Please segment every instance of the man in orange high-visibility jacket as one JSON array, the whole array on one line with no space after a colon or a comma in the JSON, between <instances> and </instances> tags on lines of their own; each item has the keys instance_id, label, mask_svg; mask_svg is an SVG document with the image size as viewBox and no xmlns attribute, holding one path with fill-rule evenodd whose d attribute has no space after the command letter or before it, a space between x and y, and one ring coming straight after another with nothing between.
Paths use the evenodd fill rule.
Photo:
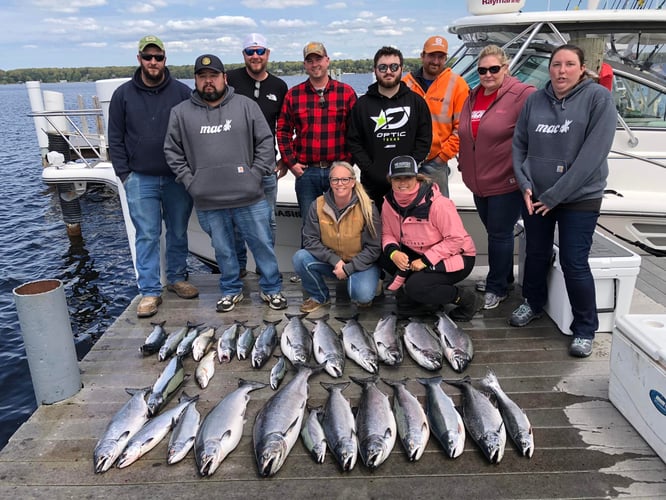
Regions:
<instances>
[{"instance_id":1,"label":"man in orange high-visibility jacket","mask_svg":"<svg viewBox=\"0 0 666 500\"><path fill-rule=\"evenodd\" d=\"M430 110L433 125L432 136L432 145L426 160L421 164L419 172L430 176L439 187L443 195L449 197L448 182L450 171L447 162L458 154L459 147L458 126L460 113L469 92L469 87L464 79L445 66L447 58L448 44L445 38L441 36L432 36L426 40L421 55L422 67L403 76L403 80L412 91L424 97Z\"/></svg>"}]
</instances>

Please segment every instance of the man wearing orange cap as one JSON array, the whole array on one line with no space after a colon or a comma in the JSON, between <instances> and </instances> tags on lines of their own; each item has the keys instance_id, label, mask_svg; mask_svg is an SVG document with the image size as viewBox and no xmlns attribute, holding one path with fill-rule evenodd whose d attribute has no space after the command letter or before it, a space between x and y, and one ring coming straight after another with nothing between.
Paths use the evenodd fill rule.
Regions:
<instances>
[{"instance_id":1,"label":"man wearing orange cap","mask_svg":"<svg viewBox=\"0 0 666 500\"><path fill-rule=\"evenodd\" d=\"M447 40L442 36L432 36L426 40L421 55L422 67L403 76L403 80L411 90L424 97L430 110L433 125L432 136L432 145L426 160L421 164L419 172L430 176L439 187L443 195L449 197L448 182L448 176L450 172L448 161L457 155L459 147L458 128L459 116L469 92L469 87L464 79L450 70L445 64L447 59L448 45Z\"/></svg>"}]
</instances>

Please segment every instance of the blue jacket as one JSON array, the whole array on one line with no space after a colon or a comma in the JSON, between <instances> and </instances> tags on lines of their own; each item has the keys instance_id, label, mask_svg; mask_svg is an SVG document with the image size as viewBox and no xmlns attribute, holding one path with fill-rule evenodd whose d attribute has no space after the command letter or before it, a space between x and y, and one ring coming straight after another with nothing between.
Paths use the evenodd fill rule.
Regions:
<instances>
[{"instance_id":1,"label":"blue jacket","mask_svg":"<svg viewBox=\"0 0 666 500\"><path fill-rule=\"evenodd\" d=\"M117 176L124 181L132 171L148 175L173 177L174 175L165 160L163 147L171 109L175 105L189 98L193 91L186 85L171 78L168 68L165 68L165 79L158 87L147 87L141 79L141 71L139 67L130 81L124 83L115 90L110 102L108 130L109 138L109 151L112 163Z\"/></svg>"}]
</instances>

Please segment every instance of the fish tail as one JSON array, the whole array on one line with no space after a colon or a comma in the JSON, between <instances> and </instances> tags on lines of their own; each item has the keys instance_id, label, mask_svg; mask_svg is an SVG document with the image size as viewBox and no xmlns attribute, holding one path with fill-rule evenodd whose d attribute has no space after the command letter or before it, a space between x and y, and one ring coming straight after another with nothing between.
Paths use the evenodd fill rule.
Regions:
<instances>
[{"instance_id":1,"label":"fish tail","mask_svg":"<svg viewBox=\"0 0 666 500\"><path fill-rule=\"evenodd\" d=\"M386 384L392 387L395 387L403 385L404 386L410 379L406 377L400 380L395 380L382 378L380 377L381 380Z\"/></svg>"},{"instance_id":2,"label":"fish tail","mask_svg":"<svg viewBox=\"0 0 666 500\"><path fill-rule=\"evenodd\" d=\"M364 386L372 384L375 384L379 378L379 376L378 375L374 375L370 377L364 378L353 376L350 375L350 379L357 384L364 387Z\"/></svg>"},{"instance_id":3,"label":"fish tail","mask_svg":"<svg viewBox=\"0 0 666 500\"><path fill-rule=\"evenodd\" d=\"M238 388L239 387L246 387L244 386L250 387L251 391L263 388L267 386L268 384L262 382L246 380L241 378L239 378Z\"/></svg>"},{"instance_id":4,"label":"fish tail","mask_svg":"<svg viewBox=\"0 0 666 500\"><path fill-rule=\"evenodd\" d=\"M166 322L166 320L165 320L161 322L151 322L149 323L153 326L156 326L163 327Z\"/></svg>"},{"instance_id":5,"label":"fish tail","mask_svg":"<svg viewBox=\"0 0 666 500\"><path fill-rule=\"evenodd\" d=\"M331 383L327 382L320 381L320 385L328 391L329 391L330 393L333 388L340 387L341 392L345 390L350 384L350 382Z\"/></svg>"}]
</instances>

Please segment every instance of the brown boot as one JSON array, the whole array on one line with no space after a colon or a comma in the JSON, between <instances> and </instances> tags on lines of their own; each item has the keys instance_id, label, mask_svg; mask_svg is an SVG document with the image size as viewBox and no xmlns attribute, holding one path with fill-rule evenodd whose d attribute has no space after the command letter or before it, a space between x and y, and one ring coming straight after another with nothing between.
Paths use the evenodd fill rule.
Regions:
<instances>
[{"instance_id":1,"label":"brown boot","mask_svg":"<svg viewBox=\"0 0 666 500\"><path fill-rule=\"evenodd\" d=\"M455 321L470 321L476 312L478 312L482 305L482 300L481 296L472 291L469 290L462 287L458 287L458 295L452 304L458 306L449 313L450 318Z\"/></svg>"},{"instance_id":2,"label":"brown boot","mask_svg":"<svg viewBox=\"0 0 666 500\"><path fill-rule=\"evenodd\" d=\"M175 283L167 285L167 290L174 292L181 298L186 299L191 299L197 297L199 293L198 289L187 281L180 281Z\"/></svg>"},{"instance_id":3,"label":"brown boot","mask_svg":"<svg viewBox=\"0 0 666 500\"><path fill-rule=\"evenodd\" d=\"M137 315L139 318L150 317L154 315L158 312L158 307L162 302L161 296L143 296L137 307Z\"/></svg>"}]
</instances>

